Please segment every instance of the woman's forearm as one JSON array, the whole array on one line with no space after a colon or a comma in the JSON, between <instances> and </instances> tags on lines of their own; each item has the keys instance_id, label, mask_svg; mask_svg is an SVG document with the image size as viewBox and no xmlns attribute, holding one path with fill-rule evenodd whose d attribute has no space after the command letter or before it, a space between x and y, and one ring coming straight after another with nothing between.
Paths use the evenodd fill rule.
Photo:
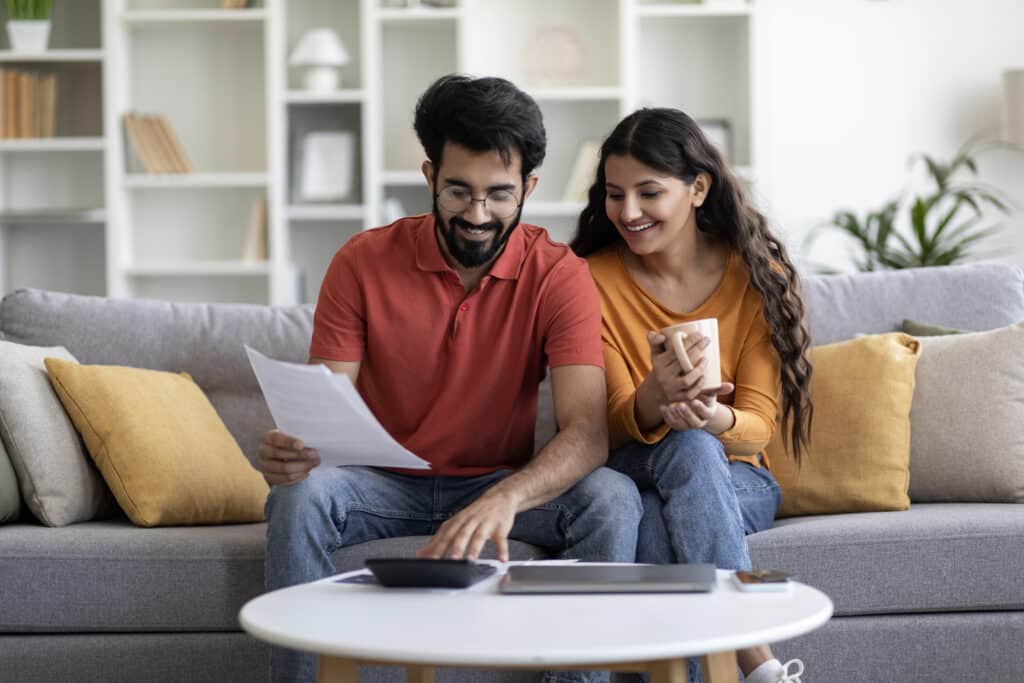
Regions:
<instances>
[{"instance_id":1,"label":"woman's forearm","mask_svg":"<svg viewBox=\"0 0 1024 683\"><path fill-rule=\"evenodd\" d=\"M659 407L664 402L664 398L653 371L643 381L637 389L634 408L637 425L641 432L652 431L664 422Z\"/></svg>"}]
</instances>

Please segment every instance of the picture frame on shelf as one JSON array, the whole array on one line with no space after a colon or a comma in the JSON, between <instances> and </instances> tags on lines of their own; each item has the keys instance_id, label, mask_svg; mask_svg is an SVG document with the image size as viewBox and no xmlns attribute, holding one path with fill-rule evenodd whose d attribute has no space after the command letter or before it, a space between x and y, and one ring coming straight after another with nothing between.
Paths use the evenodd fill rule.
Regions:
<instances>
[{"instance_id":1,"label":"picture frame on shelf","mask_svg":"<svg viewBox=\"0 0 1024 683\"><path fill-rule=\"evenodd\" d=\"M724 157L726 161L731 163L734 156L732 127L729 120L722 118L710 118L706 119L698 119L696 122L710 142L717 148Z\"/></svg>"},{"instance_id":2,"label":"picture frame on shelf","mask_svg":"<svg viewBox=\"0 0 1024 683\"><path fill-rule=\"evenodd\" d=\"M584 81L586 74L586 50L584 42L574 29L568 26L545 26L540 28L524 42L522 56L525 72L526 85L533 87L552 87L576 85Z\"/></svg>"},{"instance_id":3,"label":"picture frame on shelf","mask_svg":"<svg viewBox=\"0 0 1024 683\"><path fill-rule=\"evenodd\" d=\"M294 203L337 202L351 197L354 183L356 150L356 134L351 131L330 130L326 131L311 131L301 134L295 146L295 157L293 161L293 181L292 194Z\"/></svg>"}]
</instances>

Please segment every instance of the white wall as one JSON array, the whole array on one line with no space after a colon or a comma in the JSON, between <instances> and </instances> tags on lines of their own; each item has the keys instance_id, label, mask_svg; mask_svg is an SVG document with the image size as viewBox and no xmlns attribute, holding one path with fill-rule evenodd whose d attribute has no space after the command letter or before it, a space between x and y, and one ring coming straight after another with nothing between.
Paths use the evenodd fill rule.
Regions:
<instances>
[{"instance_id":1,"label":"white wall","mask_svg":"<svg viewBox=\"0 0 1024 683\"><path fill-rule=\"evenodd\" d=\"M903 188L907 178L905 162L916 151L947 158L965 139L980 131L998 132L1002 114L1002 70L1024 66L1024 3L1019 0L759 0L755 33L757 153L763 181L757 187L762 205L793 250L799 251L809 229L842 207L860 211L876 207ZM1024 207L1024 157L999 152L983 158L982 178L1003 187ZM987 245L995 257L1024 265L1024 214L1016 213L1003 233ZM837 234L818 240L806 256L813 262L849 269L847 242Z\"/></svg>"}]
</instances>

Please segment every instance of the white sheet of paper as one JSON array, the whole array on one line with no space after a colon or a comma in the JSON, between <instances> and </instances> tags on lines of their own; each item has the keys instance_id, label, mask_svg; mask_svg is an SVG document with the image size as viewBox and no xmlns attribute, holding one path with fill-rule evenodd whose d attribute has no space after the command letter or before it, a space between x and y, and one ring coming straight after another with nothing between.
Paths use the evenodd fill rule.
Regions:
<instances>
[{"instance_id":1,"label":"white sheet of paper","mask_svg":"<svg viewBox=\"0 0 1024 683\"><path fill-rule=\"evenodd\" d=\"M322 467L357 465L422 469L430 469L430 464L409 451L391 437L374 416L346 375L333 373L325 366L283 362L272 359L246 345L245 349L277 428L289 435L301 439L306 446L319 451Z\"/></svg>"}]
</instances>

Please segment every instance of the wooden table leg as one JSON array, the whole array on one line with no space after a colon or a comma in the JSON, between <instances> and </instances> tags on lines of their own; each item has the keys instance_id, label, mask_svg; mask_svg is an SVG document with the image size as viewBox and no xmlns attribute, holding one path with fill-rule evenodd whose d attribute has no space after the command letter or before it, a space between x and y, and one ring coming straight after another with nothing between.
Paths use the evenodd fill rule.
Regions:
<instances>
[{"instance_id":1,"label":"wooden table leg","mask_svg":"<svg viewBox=\"0 0 1024 683\"><path fill-rule=\"evenodd\" d=\"M647 668L650 675L650 683L689 683L689 677L687 671L686 659L672 659L649 662Z\"/></svg>"},{"instance_id":2,"label":"wooden table leg","mask_svg":"<svg viewBox=\"0 0 1024 683\"><path fill-rule=\"evenodd\" d=\"M436 668L428 666L408 665L406 668L406 675L407 683L435 683L436 673Z\"/></svg>"},{"instance_id":3,"label":"wooden table leg","mask_svg":"<svg viewBox=\"0 0 1024 683\"><path fill-rule=\"evenodd\" d=\"M321 655L318 661L317 683L359 683L359 663L353 660L329 656Z\"/></svg>"},{"instance_id":4,"label":"wooden table leg","mask_svg":"<svg viewBox=\"0 0 1024 683\"><path fill-rule=\"evenodd\" d=\"M700 658L705 683L738 683L736 651L725 651L702 656Z\"/></svg>"}]
</instances>

